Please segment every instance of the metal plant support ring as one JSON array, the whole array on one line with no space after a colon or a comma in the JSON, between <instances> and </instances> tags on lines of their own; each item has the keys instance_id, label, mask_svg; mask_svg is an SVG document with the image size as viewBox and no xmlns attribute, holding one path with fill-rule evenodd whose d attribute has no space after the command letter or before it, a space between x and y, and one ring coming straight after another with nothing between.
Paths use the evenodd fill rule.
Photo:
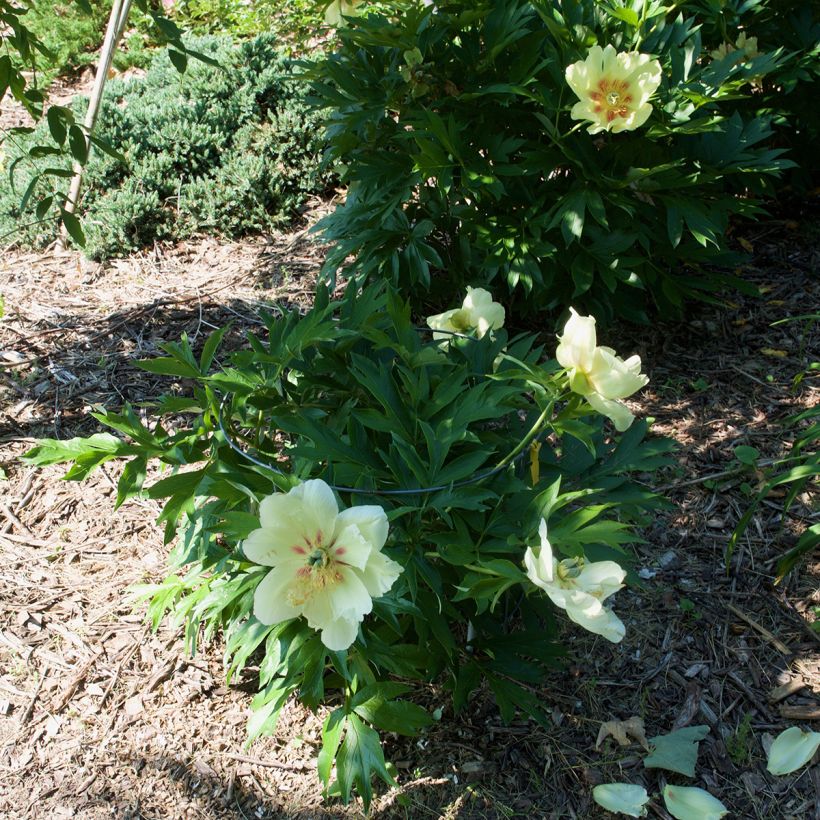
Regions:
<instances>
[{"instance_id":1,"label":"metal plant support ring","mask_svg":"<svg viewBox=\"0 0 820 820\"><path fill-rule=\"evenodd\" d=\"M473 485L493 476L522 460L528 454L528 450L525 446L521 451L512 458L508 457L496 466L467 479L452 483L425 487L390 489L369 489L329 484L332 489L339 492L379 496L397 496L414 495L448 490ZM281 476L286 477L290 475L267 461L263 461L245 450L237 443L232 435L228 430L228 426L225 422L223 411L232 394L225 394L220 404L217 419L217 424L229 447L235 452L255 465Z\"/></svg>"}]
</instances>

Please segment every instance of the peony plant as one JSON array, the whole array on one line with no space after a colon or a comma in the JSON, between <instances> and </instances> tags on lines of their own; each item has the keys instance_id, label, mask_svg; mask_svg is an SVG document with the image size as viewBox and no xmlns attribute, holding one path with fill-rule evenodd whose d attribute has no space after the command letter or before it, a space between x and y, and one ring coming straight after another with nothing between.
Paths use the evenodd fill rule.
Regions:
<instances>
[{"instance_id":1,"label":"peony plant","mask_svg":"<svg viewBox=\"0 0 820 820\"><path fill-rule=\"evenodd\" d=\"M775 39L759 40L759 53L752 58L752 37L742 41L744 59L712 60L702 38L702 11L651 1L628 4L578 0L421 3L388 1L368 6L339 33L332 50L304 69L326 125L328 163L335 165L350 193L317 228L332 245L322 272L332 282L338 273L391 281L420 310L432 305L448 306L452 291L469 285L494 290L496 297L520 314L560 313L571 304L605 322L617 315L635 322L680 313L686 300L709 299L728 286L751 288L732 273L739 259L725 243L730 219L758 213L757 196L774 189L776 178L792 164L772 139L772 110L782 103L773 99L758 111L757 90L792 58Z\"/></svg>"},{"instance_id":2,"label":"peony plant","mask_svg":"<svg viewBox=\"0 0 820 820\"><path fill-rule=\"evenodd\" d=\"M94 413L99 422L116 431L70 441L42 440L26 456L32 465L73 461L66 478L79 480L109 459L127 459L118 484L117 505L138 494L166 501L158 522L164 524L172 572L164 581L137 589L155 629L166 616L184 627L188 650L222 633L231 681L254 657L259 670L247 741L274 731L281 708L292 697L326 713L317 768L326 793L372 801L374 775L393 784L378 733L420 734L435 719L412 700L414 685L433 682L451 692L454 711L464 709L484 681L506 722L521 713L548 726L549 716L533 688L562 661L562 635L579 627L615 643L628 628L605 604L624 583L634 523L663 502L646 488L644 474L666 463L669 443L646 437L646 423L636 422L619 435L576 390L580 376L551 358L557 343L531 334L509 335L490 294L471 291L460 309L468 312L474 332L452 335L446 345L413 319L409 306L392 289L352 284L337 302L321 287L308 314L263 315L265 336L249 335L245 349L220 353L225 328L215 332L196 355L187 339L164 346L165 356L139 363L142 368L195 385L156 401L157 423L145 424L131 408ZM149 461L162 466L166 475L146 485ZM593 368L598 390L605 379Z\"/></svg>"}]
</instances>

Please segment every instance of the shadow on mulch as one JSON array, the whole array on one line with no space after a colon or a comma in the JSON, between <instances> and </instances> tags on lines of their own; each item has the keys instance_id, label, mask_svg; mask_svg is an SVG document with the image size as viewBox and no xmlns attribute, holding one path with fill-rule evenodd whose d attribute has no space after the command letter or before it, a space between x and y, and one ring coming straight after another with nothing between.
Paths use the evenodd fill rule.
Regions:
<instances>
[{"instance_id":1,"label":"shadow on mulch","mask_svg":"<svg viewBox=\"0 0 820 820\"><path fill-rule=\"evenodd\" d=\"M26 365L3 373L6 392L17 399L0 410L0 438L39 437L68 438L92 433L101 425L87 413L92 408L118 409L127 403L135 405L181 388L184 381L148 373L137 367L135 361L168 355L159 348L163 343L178 342L183 334L187 334L198 357L210 331L233 321L236 326L225 335L219 357L243 346L246 329L263 324L254 315L257 306L238 300L223 303L205 302L184 309L159 300L107 316L105 322L89 328L85 316L62 315L60 327L50 333L48 342L42 334L32 333L27 343L21 341L16 347L27 355Z\"/></svg>"},{"instance_id":2,"label":"shadow on mulch","mask_svg":"<svg viewBox=\"0 0 820 820\"><path fill-rule=\"evenodd\" d=\"M204 252L185 244L156 258L148 254L118 261L106 270L70 252L56 257L25 255L17 264L7 263L9 282L3 286L7 315L0 324L0 441L34 437L67 438L91 433L99 426L87 413L97 404L114 408L149 400L173 389L174 380L149 374L134 366L135 360L163 355L160 344L178 341L185 332L198 354L211 331L232 322L234 327L225 337L221 350L227 352L241 346L246 331L262 325L258 311L306 306L310 300L313 278L321 261L321 250L309 241L305 230L284 239L281 245L203 242Z\"/></svg>"}]
</instances>

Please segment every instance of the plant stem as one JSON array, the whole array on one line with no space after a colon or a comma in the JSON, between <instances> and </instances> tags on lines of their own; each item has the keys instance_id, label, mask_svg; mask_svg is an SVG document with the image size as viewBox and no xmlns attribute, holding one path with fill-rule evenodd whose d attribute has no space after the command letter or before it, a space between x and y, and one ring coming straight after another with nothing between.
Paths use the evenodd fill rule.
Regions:
<instances>
[{"instance_id":1,"label":"plant stem","mask_svg":"<svg viewBox=\"0 0 820 820\"><path fill-rule=\"evenodd\" d=\"M496 465L496 469L506 465L516 458L530 443L540 432L548 418L551 416L554 402L552 400L542 412L534 424L526 435L512 451Z\"/></svg>"}]
</instances>

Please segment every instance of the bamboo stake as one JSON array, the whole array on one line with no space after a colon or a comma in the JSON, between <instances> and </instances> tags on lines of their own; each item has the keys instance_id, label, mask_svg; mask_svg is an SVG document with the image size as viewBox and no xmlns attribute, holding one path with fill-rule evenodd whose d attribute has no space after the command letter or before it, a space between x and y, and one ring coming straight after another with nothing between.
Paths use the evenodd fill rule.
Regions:
<instances>
[{"instance_id":1,"label":"bamboo stake","mask_svg":"<svg viewBox=\"0 0 820 820\"><path fill-rule=\"evenodd\" d=\"M83 128L86 147L86 162L92 147L90 137L95 126L101 103L105 85L117 45L124 32L131 6L132 0L113 0L111 11L96 73ZM74 213L79 199L84 167L76 159L73 164L74 175L72 179L68 196L64 208L67 213ZM64 225L61 237L61 244L64 244L66 233Z\"/></svg>"}]
</instances>

